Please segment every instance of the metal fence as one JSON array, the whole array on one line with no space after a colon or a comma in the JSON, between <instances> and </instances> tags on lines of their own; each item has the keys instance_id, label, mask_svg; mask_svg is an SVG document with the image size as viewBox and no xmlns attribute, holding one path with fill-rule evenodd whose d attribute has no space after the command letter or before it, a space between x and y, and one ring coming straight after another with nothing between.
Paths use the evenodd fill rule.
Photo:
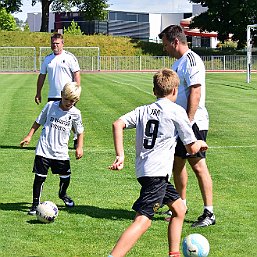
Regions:
<instances>
[{"instance_id":1,"label":"metal fence","mask_svg":"<svg viewBox=\"0 0 257 257\"><path fill-rule=\"evenodd\" d=\"M91 49L87 47L67 47L66 49L74 53L78 60L82 71L152 71L160 69L164 67L171 67L175 59L165 56L99 56L99 48ZM39 52L37 52L35 47L0 47L0 72L22 72L39 71L41 63L45 55L50 53L49 48L40 48ZM223 56L201 56L206 66L206 70L215 71L246 71L247 67L247 55L225 55ZM257 71L257 56L252 56L252 69Z\"/></svg>"}]
</instances>

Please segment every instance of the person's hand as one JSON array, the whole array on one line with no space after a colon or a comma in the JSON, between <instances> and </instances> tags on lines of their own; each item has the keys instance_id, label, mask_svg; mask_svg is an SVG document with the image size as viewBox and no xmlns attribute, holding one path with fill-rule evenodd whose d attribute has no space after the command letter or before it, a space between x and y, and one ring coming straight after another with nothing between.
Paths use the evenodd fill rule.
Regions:
<instances>
[{"instance_id":1,"label":"person's hand","mask_svg":"<svg viewBox=\"0 0 257 257\"><path fill-rule=\"evenodd\" d=\"M20 146L23 147L29 144L31 140L31 137L30 136L26 136L20 143Z\"/></svg>"},{"instance_id":2,"label":"person's hand","mask_svg":"<svg viewBox=\"0 0 257 257\"><path fill-rule=\"evenodd\" d=\"M78 161L80 158L82 158L83 154L83 148L81 147L77 147L76 149L75 156Z\"/></svg>"},{"instance_id":3,"label":"person's hand","mask_svg":"<svg viewBox=\"0 0 257 257\"><path fill-rule=\"evenodd\" d=\"M206 142L205 141L201 141L201 147L199 151L203 152L208 150L208 146Z\"/></svg>"},{"instance_id":4,"label":"person's hand","mask_svg":"<svg viewBox=\"0 0 257 257\"><path fill-rule=\"evenodd\" d=\"M41 95L36 95L35 98L35 102L39 105L41 102Z\"/></svg>"},{"instance_id":5,"label":"person's hand","mask_svg":"<svg viewBox=\"0 0 257 257\"><path fill-rule=\"evenodd\" d=\"M116 158L112 165L108 167L110 168L108 169L115 170L120 170L124 168L124 156L116 156Z\"/></svg>"}]
</instances>

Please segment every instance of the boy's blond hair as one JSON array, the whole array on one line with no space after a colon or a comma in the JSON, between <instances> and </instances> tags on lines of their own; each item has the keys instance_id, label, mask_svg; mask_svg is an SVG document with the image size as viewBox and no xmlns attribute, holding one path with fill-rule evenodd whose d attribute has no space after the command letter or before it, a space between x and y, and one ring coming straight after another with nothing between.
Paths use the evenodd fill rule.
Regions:
<instances>
[{"instance_id":1,"label":"boy's blond hair","mask_svg":"<svg viewBox=\"0 0 257 257\"><path fill-rule=\"evenodd\" d=\"M170 94L172 92L173 88L178 88L180 81L178 76L176 72L172 70L167 68L164 68L154 74L153 78L153 82L154 86L153 89L154 93L157 98L161 98L166 96Z\"/></svg>"},{"instance_id":2,"label":"boy's blond hair","mask_svg":"<svg viewBox=\"0 0 257 257\"><path fill-rule=\"evenodd\" d=\"M81 86L76 82L68 82L68 84L67 82L63 88L62 92L62 96L70 100L79 101L81 92Z\"/></svg>"}]
</instances>

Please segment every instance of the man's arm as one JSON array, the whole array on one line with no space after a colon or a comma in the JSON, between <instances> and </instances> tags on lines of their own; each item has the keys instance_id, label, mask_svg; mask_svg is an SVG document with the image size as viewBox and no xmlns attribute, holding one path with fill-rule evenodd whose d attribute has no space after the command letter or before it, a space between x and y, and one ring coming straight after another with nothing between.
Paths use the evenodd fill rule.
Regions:
<instances>
[{"instance_id":1,"label":"man's arm","mask_svg":"<svg viewBox=\"0 0 257 257\"><path fill-rule=\"evenodd\" d=\"M37 84L37 89L35 98L35 102L38 104L41 103L41 95L42 87L43 87L46 76L46 74L42 74L40 73L38 77Z\"/></svg>"},{"instance_id":2,"label":"man's arm","mask_svg":"<svg viewBox=\"0 0 257 257\"><path fill-rule=\"evenodd\" d=\"M80 71L75 72L73 73L74 77L74 81L75 83L76 81L79 86L81 82L80 74Z\"/></svg>"},{"instance_id":3,"label":"man's arm","mask_svg":"<svg viewBox=\"0 0 257 257\"><path fill-rule=\"evenodd\" d=\"M192 122L194 118L196 112L199 105L201 94L201 85L199 84L194 85L190 86L190 94L188 98L188 103L187 112L190 122Z\"/></svg>"},{"instance_id":4,"label":"man's arm","mask_svg":"<svg viewBox=\"0 0 257 257\"><path fill-rule=\"evenodd\" d=\"M113 163L110 167L110 169L117 170L121 170L124 166L124 155L123 136L123 129L125 128L125 124L120 118L113 123L113 132L114 144L116 155L115 161Z\"/></svg>"}]
</instances>

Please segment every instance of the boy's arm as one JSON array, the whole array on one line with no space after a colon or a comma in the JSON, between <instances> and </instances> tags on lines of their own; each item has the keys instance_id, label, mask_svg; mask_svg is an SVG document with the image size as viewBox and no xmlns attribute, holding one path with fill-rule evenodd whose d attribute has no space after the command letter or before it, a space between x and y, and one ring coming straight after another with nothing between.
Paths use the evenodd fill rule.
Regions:
<instances>
[{"instance_id":1,"label":"boy's arm","mask_svg":"<svg viewBox=\"0 0 257 257\"><path fill-rule=\"evenodd\" d=\"M208 146L206 142L201 140L198 140L194 142L187 145L185 145L185 147L188 153L192 155L193 155L200 151L206 151L208 148Z\"/></svg>"},{"instance_id":2,"label":"boy's arm","mask_svg":"<svg viewBox=\"0 0 257 257\"><path fill-rule=\"evenodd\" d=\"M77 159L78 159L82 158L83 154L83 145L84 133L80 133L82 134L77 134L77 146L75 154L76 158Z\"/></svg>"},{"instance_id":3,"label":"boy's arm","mask_svg":"<svg viewBox=\"0 0 257 257\"><path fill-rule=\"evenodd\" d=\"M30 130L27 136L20 142L20 146L22 147L29 144L33 135L37 130L40 126L40 124L39 124L35 121Z\"/></svg>"},{"instance_id":4,"label":"boy's arm","mask_svg":"<svg viewBox=\"0 0 257 257\"><path fill-rule=\"evenodd\" d=\"M114 144L116 155L115 161L113 163L110 167L110 169L115 170L119 170L123 169L124 165L124 155L123 136L123 129L125 128L125 124L120 118L113 123L113 134Z\"/></svg>"}]
</instances>

